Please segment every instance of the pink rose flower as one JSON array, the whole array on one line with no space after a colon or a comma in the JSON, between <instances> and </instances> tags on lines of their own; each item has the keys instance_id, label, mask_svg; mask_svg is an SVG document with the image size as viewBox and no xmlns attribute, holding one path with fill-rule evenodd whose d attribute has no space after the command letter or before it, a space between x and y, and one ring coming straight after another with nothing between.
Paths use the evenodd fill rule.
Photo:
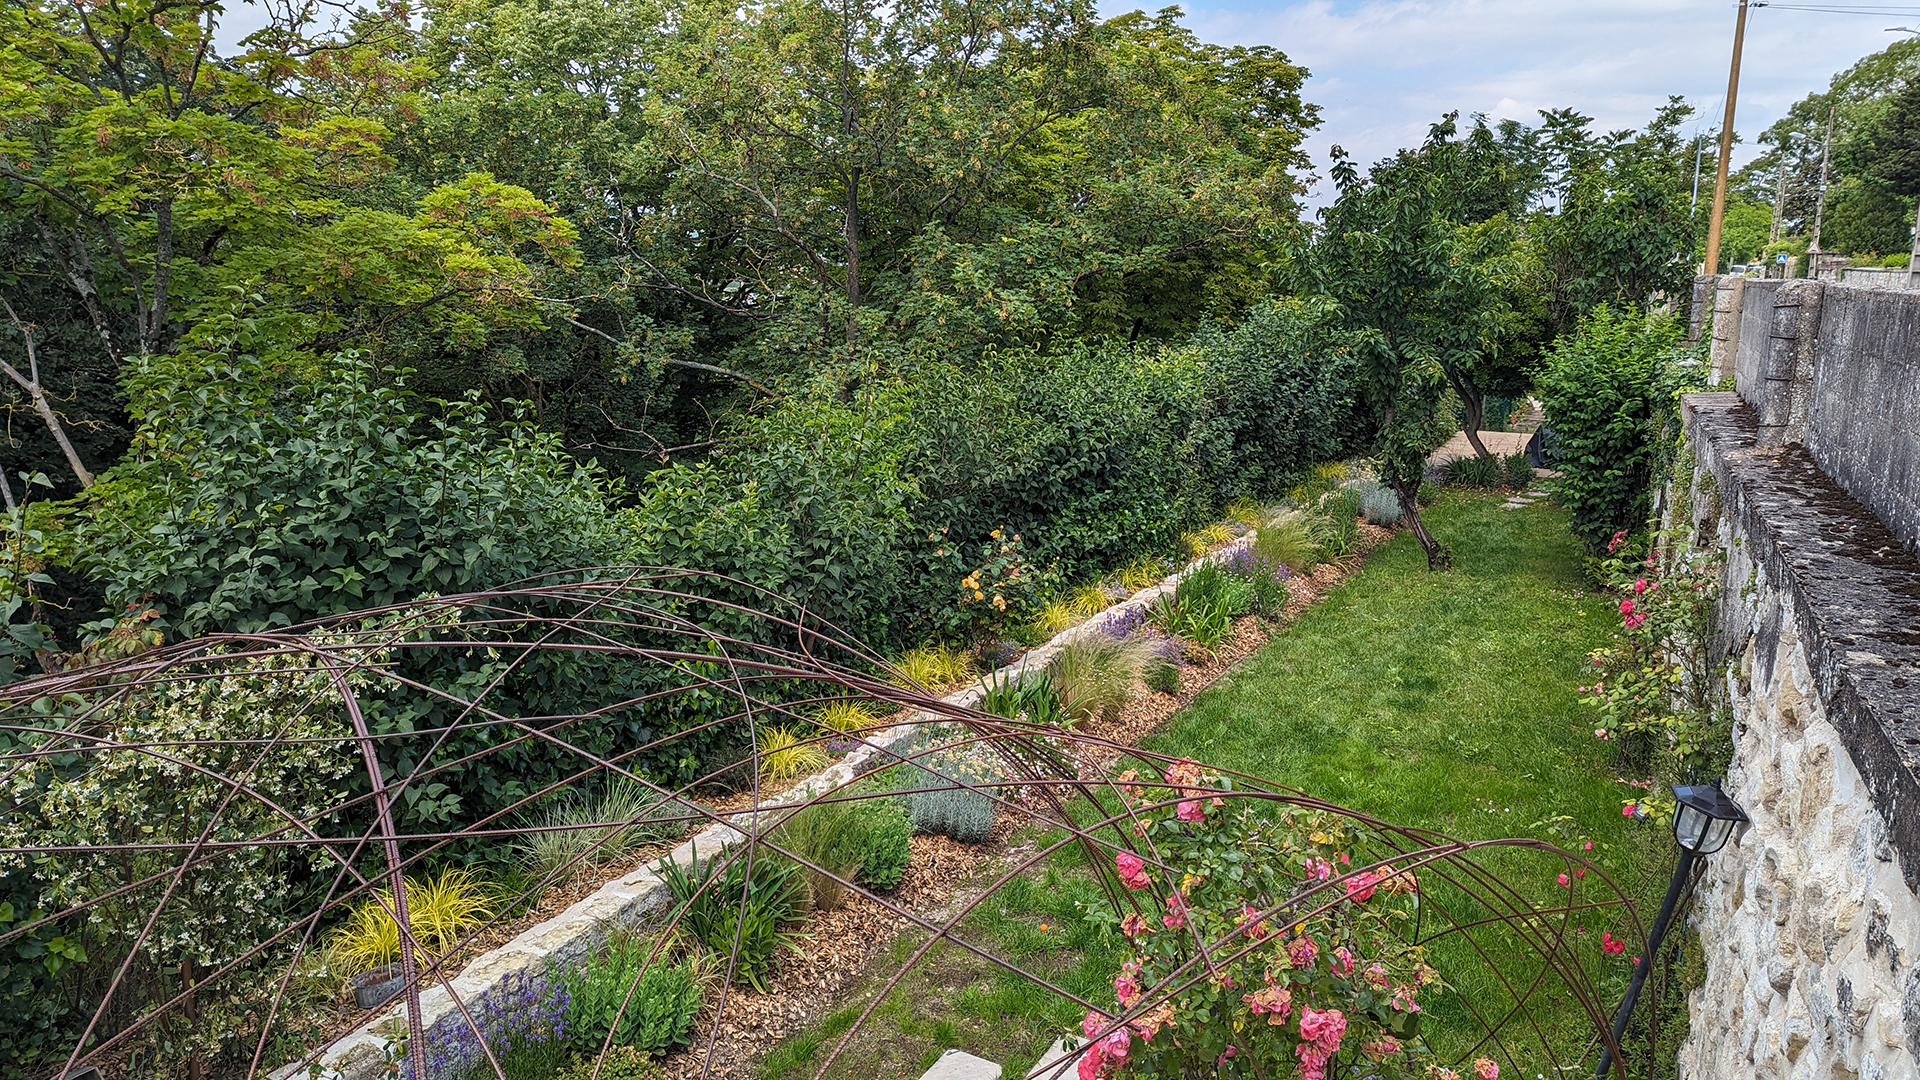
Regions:
<instances>
[{"instance_id":1,"label":"pink rose flower","mask_svg":"<svg viewBox=\"0 0 1920 1080\"><path fill-rule=\"evenodd\" d=\"M1477 1058L1473 1064L1473 1069L1476 1080L1498 1080L1499 1070L1495 1062L1487 1058Z\"/></svg>"},{"instance_id":2,"label":"pink rose flower","mask_svg":"<svg viewBox=\"0 0 1920 1080\"><path fill-rule=\"evenodd\" d=\"M1302 1038L1319 1045L1329 1056L1337 1051L1346 1031L1347 1019L1340 1010L1330 1009L1323 1011L1303 1009L1300 1024Z\"/></svg>"},{"instance_id":3,"label":"pink rose flower","mask_svg":"<svg viewBox=\"0 0 1920 1080\"><path fill-rule=\"evenodd\" d=\"M1647 580L1643 577L1636 580L1633 586L1633 591L1638 595L1643 595L1649 590L1649 584Z\"/></svg>"},{"instance_id":4,"label":"pink rose flower","mask_svg":"<svg viewBox=\"0 0 1920 1080\"><path fill-rule=\"evenodd\" d=\"M1629 803L1623 807L1623 816L1630 818L1634 817L1637 809L1637 804Z\"/></svg>"},{"instance_id":5,"label":"pink rose flower","mask_svg":"<svg viewBox=\"0 0 1920 1080\"><path fill-rule=\"evenodd\" d=\"M1359 903L1365 903L1372 897L1377 886L1378 879L1372 871L1363 871L1346 879L1344 884L1349 899Z\"/></svg>"},{"instance_id":6,"label":"pink rose flower","mask_svg":"<svg viewBox=\"0 0 1920 1080\"><path fill-rule=\"evenodd\" d=\"M1633 599L1621 599L1619 606L1620 613L1624 616L1633 614L1635 607Z\"/></svg>"},{"instance_id":7,"label":"pink rose flower","mask_svg":"<svg viewBox=\"0 0 1920 1080\"><path fill-rule=\"evenodd\" d=\"M1187 905L1180 893L1174 892L1167 899L1168 914L1162 916L1163 925L1169 929L1176 929L1184 927L1187 922Z\"/></svg>"},{"instance_id":8,"label":"pink rose flower","mask_svg":"<svg viewBox=\"0 0 1920 1080\"><path fill-rule=\"evenodd\" d=\"M1311 938L1299 937L1288 944L1287 951L1292 965L1297 969L1311 968L1318 956L1319 950L1317 945Z\"/></svg>"},{"instance_id":9,"label":"pink rose flower","mask_svg":"<svg viewBox=\"0 0 1920 1080\"><path fill-rule=\"evenodd\" d=\"M1558 874L1556 880L1558 885L1563 888L1568 888L1571 884L1569 876L1564 872Z\"/></svg>"},{"instance_id":10,"label":"pink rose flower","mask_svg":"<svg viewBox=\"0 0 1920 1080\"><path fill-rule=\"evenodd\" d=\"M1130 1008L1140 995L1141 991L1140 986L1130 973L1123 973L1115 977L1113 984L1118 1002L1121 1008Z\"/></svg>"},{"instance_id":11,"label":"pink rose flower","mask_svg":"<svg viewBox=\"0 0 1920 1080\"><path fill-rule=\"evenodd\" d=\"M1254 1015L1269 1015L1269 1024L1278 1024L1284 1022L1291 1010L1291 995L1289 989L1270 985L1262 990L1243 996L1242 1000L1247 1004Z\"/></svg>"},{"instance_id":12,"label":"pink rose flower","mask_svg":"<svg viewBox=\"0 0 1920 1080\"><path fill-rule=\"evenodd\" d=\"M1334 951L1335 959L1331 965L1333 969L1340 974L1350 976L1356 967L1356 961L1352 952L1346 946L1341 946Z\"/></svg>"},{"instance_id":13,"label":"pink rose flower","mask_svg":"<svg viewBox=\"0 0 1920 1080\"><path fill-rule=\"evenodd\" d=\"M1196 823L1205 820L1205 810L1199 800L1186 800L1179 803L1176 810L1176 817L1183 822Z\"/></svg>"},{"instance_id":14,"label":"pink rose flower","mask_svg":"<svg viewBox=\"0 0 1920 1080\"><path fill-rule=\"evenodd\" d=\"M1143 860L1132 852L1122 851L1116 854L1116 866L1119 876L1126 887L1135 890L1149 888L1150 881L1144 869L1145 865Z\"/></svg>"}]
</instances>

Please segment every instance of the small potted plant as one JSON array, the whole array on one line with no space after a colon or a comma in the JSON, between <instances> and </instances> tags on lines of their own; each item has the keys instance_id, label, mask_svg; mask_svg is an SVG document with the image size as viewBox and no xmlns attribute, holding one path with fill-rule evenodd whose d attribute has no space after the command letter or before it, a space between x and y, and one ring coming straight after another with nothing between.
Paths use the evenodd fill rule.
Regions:
<instances>
[{"instance_id":1,"label":"small potted plant","mask_svg":"<svg viewBox=\"0 0 1920 1080\"><path fill-rule=\"evenodd\" d=\"M353 992L356 1004L360 1009L372 1009L385 1005L399 994L404 982L403 969L399 963L389 963L359 973L349 978L349 985Z\"/></svg>"}]
</instances>

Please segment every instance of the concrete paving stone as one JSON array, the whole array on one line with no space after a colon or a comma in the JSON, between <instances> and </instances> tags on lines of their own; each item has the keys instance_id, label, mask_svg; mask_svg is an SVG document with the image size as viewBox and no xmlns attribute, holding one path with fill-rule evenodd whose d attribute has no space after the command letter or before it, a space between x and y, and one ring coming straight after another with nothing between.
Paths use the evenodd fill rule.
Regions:
<instances>
[{"instance_id":1,"label":"concrete paving stone","mask_svg":"<svg viewBox=\"0 0 1920 1080\"><path fill-rule=\"evenodd\" d=\"M1073 1080L1076 1074L1076 1066L1070 1061L1072 1052L1065 1046L1066 1036L1055 1040L1034 1066L1026 1073L1027 1080Z\"/></svg>"},{"instance_id":2,"label":"concrete paving stone","mask_svg":"<svg viewBox=\"0 0 1920 1080\"><path fill-rule=\"evenodd\" d=\"M920 1080L1000 1080L1003 1071L1000 1065L956 1049L950 1049L922 1076Z\"/></svg>"}]
</instances>

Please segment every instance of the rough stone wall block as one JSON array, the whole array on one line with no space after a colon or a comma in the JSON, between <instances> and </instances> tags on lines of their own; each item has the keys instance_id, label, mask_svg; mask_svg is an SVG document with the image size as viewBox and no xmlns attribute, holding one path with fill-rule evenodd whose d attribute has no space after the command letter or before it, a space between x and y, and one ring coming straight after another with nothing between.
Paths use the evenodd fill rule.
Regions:
<instances>
[{"instance_id":1,"label":"rough stone wall block","mask_svg":"<svg viewBox=\"0 0 1920 1080\"><path fill-rule=\"evenodd\" d=\"M1920 1078L1920 895L1920 562L1782 430L1780 446L1763 446L1761 416L1740 395L1690 394L1682 404L1695 463L1693 507L1713 507L1690 526L1726 553L1715 655L1725 661L1735 729L1728 789L1754 819L1736 841L1708 861L1689 917L1703 944L1707 979L1689 998L1690 1036L1680 1055L1682 1078ZM1748 349L1748 374L1768 384L1747 401L1765 402L1792 385L1820 363L1807 350L1820 343L1809 297L1776 288L1747 297L1768 296L1765 370L1758 349Z\"/></svg>"}]
</instances>

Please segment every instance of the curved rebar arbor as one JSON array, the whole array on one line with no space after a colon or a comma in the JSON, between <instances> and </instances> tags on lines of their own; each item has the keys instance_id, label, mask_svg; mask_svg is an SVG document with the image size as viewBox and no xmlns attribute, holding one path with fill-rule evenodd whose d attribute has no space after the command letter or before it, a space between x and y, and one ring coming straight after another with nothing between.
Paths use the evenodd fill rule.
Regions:
<instances>
[{"instance_id":1,"label":"curved rebar arbor","mask_svg":"<svg viewBox=\"0 0 1920 1080\"><path fill-rule=\"evenodd\" d=\"M622 776L666 797L685 797L723 774L743 775L761 813L735 817L687 803L687 825L731 824L739 839L711 859L790 858L878 904L926 936L873 1003L943 941L1124 1025L1207 977L1214 960L1248 948L1245 939L1205 942L1188 979L1150 988L1130 1010L1081 998L966 934L966 918L1008 882L1060 852L1078 850L1117 906L1134 899L1114 879L1114 853L1135 850L1149 866L1161 865L1156 848L1129 828L1146 803L1121 798L1120 770L1132 768L1131 791L1167 789L1171 759L1069 730L991 715L911 686L878 655L785 599L729 578L678 569L622 567L580 571L485 592L356 613L279 631L205 636L120 661L0 687L0 871L60 885L42 919L0 931L0 949L34 930L133 919L139 929L102 952L121 959L107 980L94 973L84 1031L47 1075L63 1078L89 1064L110 1065L232 984L264 990L232 1068L205 1075L302 1075L327 1056L327 1039L290 1053L274 1039L296 972L345 909L377 898L400 928L406 1047L430 1047L420 994L442 986L496 1076L484 1002L465 1000L411 930L406 874L538 831L524 812L575 784ZM1348 877L1382 867L1414 872L1459 903L1423 905L1420 941L1461 938L1495 975L1489 999L1464 1002L1481 1033L1471 1050L1517 1064L1568 1065L1607 1040L1608 1004L1575 947L1575 921L1599 913L1638 931L1637 917L1619 889L1585 858L1534 839L1461 842L1428 830L1399 827L1248 776L1232 774L1208 795L1342 816L1380 838L1372 857L1262 913L1292 922L1338 906ZM994 800L1001 815L1039 826L1035 846L940 922L785 850L772 833L781 820L815 803L888 797L871 785L805 786L782 798L761 792L759 735L769 723L802 730L813 743L850 738L814 719L821 705L850 699L899 715L851 738L875 748L863 776L908 760ZM164 924L228 902L219 892L258 859L305 860L304 885L290 905L260 915L259 939L197 971L183 958L173 986L149 985L172 945ZM150 835L72 836L46 824L74 807L49 795L130 774L183 791L181 819ZM402 811L438 797L440 777L477 764L511 765L516 754L540 756L560 779L501 798L492 811L445 819ZM1489 854L1565 871L1584 867L1601 896L1537 904ZM318 762L353 773L325 805L284 805L285 775ZM725 744L731 738L740 760L704 760L678 783L659 783L648 768L683 746ZM994 757L1003 775L985 786L921 759L957 744ZM1594 1034L1573 1053L1558 1045L1545 1014L1586 1016ZM191 738L153 736L152 717L187 717L202 728ZM730 977L696 1045L717 1043ZM430 1076L428 1052L409 1053L399 1067L416 1080ZM932 724L947 735L931 745L897 736ZM526 887L522 901L572 873L569 865ZM575 707L544 712L530 685ZM859 1029L856 1023L817 1069L821 1077ZM460 938L469 943L504 915Z\"/></svg>"}]
</instances>

